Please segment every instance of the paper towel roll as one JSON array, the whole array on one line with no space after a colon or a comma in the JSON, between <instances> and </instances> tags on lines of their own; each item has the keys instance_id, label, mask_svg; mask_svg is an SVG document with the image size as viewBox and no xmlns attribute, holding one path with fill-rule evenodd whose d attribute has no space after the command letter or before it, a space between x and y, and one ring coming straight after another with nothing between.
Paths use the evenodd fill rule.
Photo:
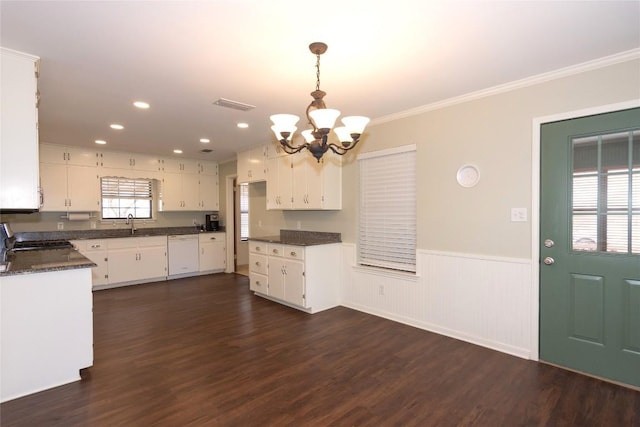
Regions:
<instances>
[{"instance_id":1,"label":"paper towel roll","mask_svg":"<svg viewBox=\"0 0 640 427\"><path fill-rule=\"evenodd\" d=\"M70 221L77 220L89 220L90 218L90 214L88 213L68 213L68 220L72 220Z\"/></svg>"}]
</instances>

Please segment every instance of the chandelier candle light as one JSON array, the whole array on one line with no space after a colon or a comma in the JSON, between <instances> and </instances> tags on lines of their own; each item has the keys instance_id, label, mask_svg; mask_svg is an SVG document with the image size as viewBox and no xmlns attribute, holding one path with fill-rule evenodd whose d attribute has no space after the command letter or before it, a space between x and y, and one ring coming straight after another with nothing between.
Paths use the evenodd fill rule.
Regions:
<instances>
[{"instance_id":1,"label":"chandelier candle light","mask_svg":"<svg viewBox=\"0 0 640 427\"><path fill-rule=\"evenodd\" d=\"M333 129L337 136L341 145L327 142L329 134L340 114L339 110L326 108L323 98L327 93L320 90L320 56L326 52L328 46L320 41L309 44L309 50L316 55L316 90L310 93L313 99L306 110L306 117L312 128L301 132L306 142L299 145L292 145L291 141L294 134L297 129L296 124L299 120L298 116L290 114L277 114L270 117L273 123L271 128L286 154L293 154L307 148L319 162L325 152L329 149L339 155L343 155L356 146L364 129L371 119L361 116L349 116L342 119L344 126Z\"/></svg>"}]
</instances>

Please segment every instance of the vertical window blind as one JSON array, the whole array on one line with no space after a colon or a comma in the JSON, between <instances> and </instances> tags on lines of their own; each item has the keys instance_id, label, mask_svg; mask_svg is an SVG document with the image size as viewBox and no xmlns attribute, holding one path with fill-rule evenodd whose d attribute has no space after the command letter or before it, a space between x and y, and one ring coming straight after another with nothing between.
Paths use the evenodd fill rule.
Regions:
<instances>
[{"instance_id":1,"label":"vertical window blind","mask_svg":"<svg viewBox=\"0 0 640 427\"><path fill-rule=\"evenodd\" d=\"M359 264L411 272L416 272L416 145L410 145L393 149L359 155L360 183L360 211L358 253Z\"/></svg>"},{"instance_id":2,"label":"vertical window blind","mask_svg":"<svg viewBox=\"0 0 640 427\"><path fill-rule=\"evenodd\" d=\"M148 179L134 179L119 177L101 177L102 219L126 219L130 213L135 218L139 218L150 219L152 212L152 181Z\"/></svg>"}]
</instances>

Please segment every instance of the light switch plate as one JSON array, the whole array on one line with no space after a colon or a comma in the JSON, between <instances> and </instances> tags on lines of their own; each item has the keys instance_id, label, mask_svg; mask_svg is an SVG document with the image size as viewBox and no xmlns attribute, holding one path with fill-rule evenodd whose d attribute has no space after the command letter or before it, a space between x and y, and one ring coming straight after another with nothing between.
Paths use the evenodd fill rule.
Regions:
<instances>
[{"instance_id":1,"label":"light switch plate","mask_svg":"<svg viewBox=\"0 0 640 427\"><path fill-rule=\"evenodd\" d=\"M511 221L514 222L526 222L527 220L527 208L511 208Z\"/></svg>"}]
</instances>

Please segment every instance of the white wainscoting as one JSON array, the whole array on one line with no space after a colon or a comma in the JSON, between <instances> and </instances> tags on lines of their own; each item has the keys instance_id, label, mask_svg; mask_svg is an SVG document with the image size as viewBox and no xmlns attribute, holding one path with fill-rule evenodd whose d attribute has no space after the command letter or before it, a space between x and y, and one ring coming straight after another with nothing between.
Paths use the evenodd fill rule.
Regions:
<instances>
[{"instance_id":1,"label":"white wainscoting","mask_svg":"<svg viewBox=\"0 0 640 427\"><path fill-rule=\"evenodd\" d=\"M356 248L354 244L343 243L344 274L341 289L341 305L361 311L528 359L532 357L532 322L531 261L527 259L516 259L418 250L417 255L417 272L415 276L390 273L373 269L358 267L356 263Z\"/></svg>"}]
</instances>

